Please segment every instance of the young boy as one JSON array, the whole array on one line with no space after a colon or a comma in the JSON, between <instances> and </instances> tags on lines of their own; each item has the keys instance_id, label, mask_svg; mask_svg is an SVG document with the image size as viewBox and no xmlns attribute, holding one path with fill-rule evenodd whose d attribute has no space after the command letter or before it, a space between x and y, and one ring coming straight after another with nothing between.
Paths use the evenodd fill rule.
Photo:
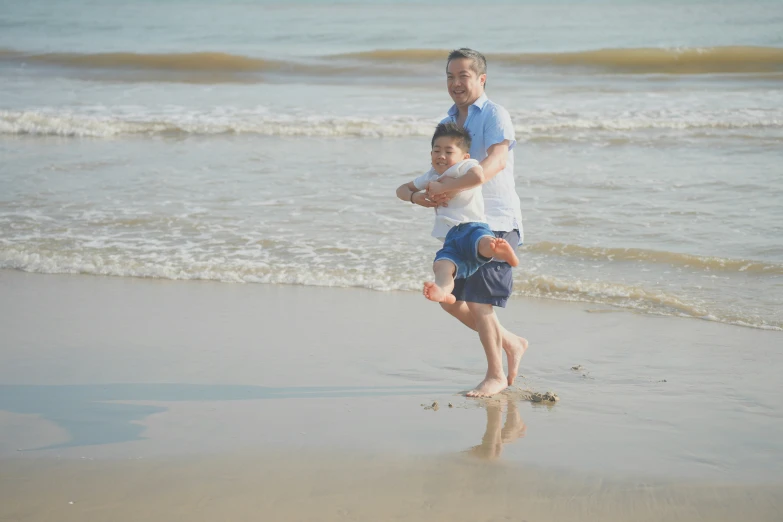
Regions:
<instances>
[{"instance_id":1,"label":"young boy","mask_svg":"<svg viewBox=\"0 0 783 522\"><path fill-rule=\"evenodd\" d=\"M436 208L436 217L432 235L444 241L444 245L436 254L433 266L435 282L424 282L423 294L428 300L451 304L457 300L452 293L455 279L467 278L478 270L480 266L495 258L506 262L513 266L518 266L518 259L511 245L503 239L496 238L486 222L481 185L458 193L446 206ZM450 180L458 178L472 171L483 181L483 170L477 161L470 158L471 137L467 131L453 122L438 124L432 139L431 163L432 167L428 172L397 188L397 197L413 202L413 196L424 189L429 193L440 193L450 189Z\"/></svg>"}]
</instances>

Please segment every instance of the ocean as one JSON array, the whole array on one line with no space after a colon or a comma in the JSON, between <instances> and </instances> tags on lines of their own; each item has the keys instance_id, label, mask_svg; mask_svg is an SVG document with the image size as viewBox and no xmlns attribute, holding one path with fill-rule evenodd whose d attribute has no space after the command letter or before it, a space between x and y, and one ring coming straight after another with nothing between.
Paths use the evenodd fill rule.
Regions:
<instances>
[{"instance_id":1,"label":"ocean","mask_svg":"<svg viewBox=\"0 0 783 522\"><path fill-rule=\"evenodd\" d=\"M437 242L429 236L433 213L396 200L394 190L428 168L430 133L452 104L445 87L445 59L450 49L465 46L483 51L489 60L487 95L509 110L517 132L515 177L523 211L525 241L514 277L515 295L584 302L647 314L671 315L783 331L783 4L779 0L739 2L609 0L602 2L419 2L392 0L354 2L230 0L219 3L189 0L115 2L107 0L0 0L0 268L35 272L272 284L360 287L383 291L418 291L429 277Z\"/></svg>"}]
</instances>

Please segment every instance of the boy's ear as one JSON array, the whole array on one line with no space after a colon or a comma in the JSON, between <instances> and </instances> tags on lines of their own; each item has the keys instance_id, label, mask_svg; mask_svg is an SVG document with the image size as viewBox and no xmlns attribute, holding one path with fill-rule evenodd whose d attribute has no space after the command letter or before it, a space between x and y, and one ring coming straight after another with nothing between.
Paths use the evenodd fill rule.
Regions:
<instances>
[{"instance_id":1,"label":"boy's ear","mask_svg":"<svg viewBox=\"0 0 783 522\"><path fill-rule=\"evenodd\" d=\"M469 152L465 152L463 158L464 159L469 159L470 157L470 156Z\"/></svg>"}]
</instances>

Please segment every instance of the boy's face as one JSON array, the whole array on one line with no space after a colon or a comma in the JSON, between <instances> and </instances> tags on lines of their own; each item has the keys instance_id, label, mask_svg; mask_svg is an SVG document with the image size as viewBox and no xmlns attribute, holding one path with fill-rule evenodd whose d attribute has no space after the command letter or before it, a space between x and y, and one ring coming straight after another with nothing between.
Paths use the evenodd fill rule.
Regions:
<instances>
[{"instance_id":1,"label":"boy's face","mask_svg":"<svg viewBox=\"0 0 783 522\"><path fill-rule=\"evenodd\" d=\"M432 163L432 167L439 175L444 173L448 168L461 161L470 157L469 153L461 149L457 138L443 136L435 139L431 153Z\"/></svg>"}]
</instances>

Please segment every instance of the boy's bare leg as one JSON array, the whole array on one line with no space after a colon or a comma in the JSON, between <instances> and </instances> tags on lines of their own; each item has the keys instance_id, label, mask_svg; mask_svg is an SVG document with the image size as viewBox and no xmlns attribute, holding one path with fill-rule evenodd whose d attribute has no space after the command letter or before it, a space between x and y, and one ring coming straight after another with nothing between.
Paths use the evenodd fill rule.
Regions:
<instances>
[{"instance_id":1,"label":"boy's bare leg","mask_svg":"<svg viewBox=\"0 0 783 522\"><path fill-rule=\"evenodd\" d=\"M497 323L500 327L502 335L502 348L506 353L508 365L508 375L507 379L508 385L512 385L518 373L518 368L524 354L528 347L528 341L524 338L516 335L504 328L498 321ZM452 304L441 303L442 308L472 330L477 331L476 323L466 302L459 301Z\"/></svg>"},{"instance_id":2,"label":"boy's bare leg","mask_svg":"<svg viewBox=\"0 0 783 522\"><path fill-rule=\"evenodd\" d=\"M508 380L502 365L502 331L492 305L480 303L467 303L468 308L475 321L477 331L487 359L488 367L484 380L474 389L466 394L470 397L490 397L504 390L508 385Z\"/></svg>"},{"instance_id":3,"label":"boy's bare leg","mask_svg":"<svg viewBox=\"0 0 783 522\"><path fill-rule=\"evenodd\" d=\"M518 266L519 261L514 250L506 240L490 236L485 236L479 241L478 250L479 254L486 258L493 258L504 261L513 267Z\"/></svg>"},{"instance_id":4,"label":"boy's bare leg","mask_svg":"<svg viewBox=\"0 0 783 522\"><path fill-rule=\"evenodd\" d=\"M432 301L448 304L452 304L456 302L455 296L451 293L454 287L454 275L457 267L450 260L441 259L434 262L433 269L435 276L435 282L425 282L423 286L423 295L428 299Z\"/></svg>"}]
</instances>

